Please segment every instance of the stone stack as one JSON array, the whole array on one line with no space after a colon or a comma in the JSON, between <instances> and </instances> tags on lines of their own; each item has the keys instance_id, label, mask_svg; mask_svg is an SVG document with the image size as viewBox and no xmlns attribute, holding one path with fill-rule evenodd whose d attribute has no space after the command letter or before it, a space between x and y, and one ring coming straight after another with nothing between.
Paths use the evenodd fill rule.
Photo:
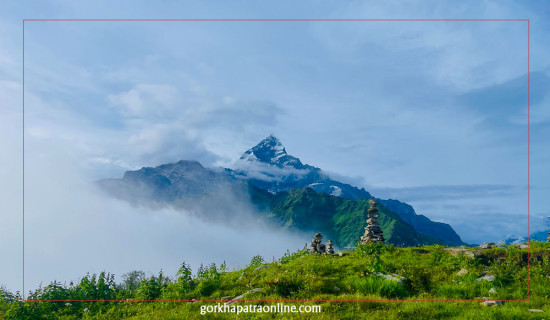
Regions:
<instances>
[{"instance_id":1,"label":"stone stack","mask_svg":"<svg viewBox=\"0 0 550 320\"><path fill-rule=\"evenodd\" d=\"M369 200L370 208L366 211L368 211L367 220L366 219L367 225L365 229L365 234L361 238L361 244L366 244L370 242L383 242L385 241L384 237L383 232L378 222L378 215L379 211L377 208L378 203L374 200Z\"/></svg>"},{"instance_id":2,"label":"stone stack","mask_svg":"<svg viewBox=\"0 0 550 320\"><path fill-rule=\"evenodd\" d=\"M550 232L548 232L547 242L550 242Z\"/></svg>"},{"instance_id":3,"label":"stone stack","mask_svg":"<svg viewBox=\"0 0 550 320\"><path fill-rule=\"evenodd\" d=\"M317 232L310 244L311 247L310 252L313 253L325 253L326 251L326 247L323 243L322 245L322 240L323 236L322 236L321 232Z\"/></svg>"},{"instance_id":4,"label":"stone stack","mask_svg":"<svg viewBox=\"0 0 550 320\"><path fill-rule=\"evenodd\" d=\"M328 240L327 243L326 253L329 254L334 254L334 246L332 240Z\"/></svg>"}]
</instances>

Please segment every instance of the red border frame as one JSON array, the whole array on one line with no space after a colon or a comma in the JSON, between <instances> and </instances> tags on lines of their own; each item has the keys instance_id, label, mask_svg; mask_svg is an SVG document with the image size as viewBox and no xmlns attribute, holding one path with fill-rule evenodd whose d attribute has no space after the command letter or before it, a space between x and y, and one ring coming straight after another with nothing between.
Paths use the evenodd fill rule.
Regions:
<instances>
[{"instance_id":1,"label":"red border frame","mask_svg":"<svg viewBox=\"0 0 550 320\"><path fill-rule=\"evenodd\" d=\"M23 260L22 297L23 301L39 302L50 301L64 302L75 301L93 302L98 301L135 302L152 302L156 301L161 302L184 302L195 301L220 302L220 300L25 300L25 237L24 208L25 203L24 196L24 176L24 156L25 152L24 143L24 117L25 101L24 97L25 71L24 63L25 59L25 21L42 22L258 22L262 21L271 22L286 22L290 21L299 22L407 22L482 22L486 21L499 22L527 22L527 38L528 42L527 51L527 117L527 144L528 148L527 161L528 168L527 183L527 208L528 216L527 220L528 228L528 262L527 295L527 300L499 300L502 301L530 301L530 226L529 228L530 220L530 19L23 19L23 82L22 86L23 90L23 118L22 122L23 128L22 132L23 144L23 194L22 199L23 217ZM461 301L468 302L485 300L239 300L242 301L251 301L258 302L262 301L271 302L277 301L292 302L314 301L325 302L333 301L336 302L365 302L369 301L386 302L405 302L410 301L414 302L429 301L434 302L447 301L452 302Z\"/></svg>"}]
</instances>

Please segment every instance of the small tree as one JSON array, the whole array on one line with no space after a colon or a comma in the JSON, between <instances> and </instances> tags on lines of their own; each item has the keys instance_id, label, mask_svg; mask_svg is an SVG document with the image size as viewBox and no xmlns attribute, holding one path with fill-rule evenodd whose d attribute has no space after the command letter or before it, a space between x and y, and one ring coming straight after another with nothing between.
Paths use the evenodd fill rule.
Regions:
<instances>
[{"instance_id":1,"label":"small tree","mask_svg":"<svg viewBox=\"0 0 550 320\"><path fill-rule=\"evenodd\" d=\"M221 273L225 271L226 267L225 262L218 268L214 262L208 266L201 265L198 270L197 274L196 279L198 283L197 287L200 295L204 297L209 296L221 286Z\"/></svg>"},{"instance_id":2,"label":"small tree","mask_svg":"<svg viewBox=\"0 0 550 320\"><path fill-rule=\"evenodd\" d=\"M192 270L190 265L185 262L184 261L176 274L177 280L180 290L184 293L189 291L193 288L194 284L192 277Z\"/></svg>"},{"instance_id":3,"label":"small tree","mask_svg":"<svg viewBox=\"0 0 550 320\"><path fill-rule=\"evenodd\" d=\"M125 290L132 291L136 290L141 282L145 280L146 276L145 272L136 270L135 270L122 275L122 279L123 279L122 285Z\"/></svg>"},{"instance_id":4,"label":"small tree","mask_svg":"<svg viewBox=\"0 0 550 320\"><path fill-rule=\"evenodd\" d=\"M165 276L161 270L156 278L154 275L146 279L142 280L137 289L137 295L139 299L146 300L154 300L160 297L164 290L170 283L170 279Z\"/></svg>"},{"instance_id":5,"label":"small tree","mask_svg":"<svg viewBox=\"0 0 550 320\"><path fill-rule=\"evenodd\" d=\"M251 259L250 266L253 267L255 267L264 264L265 262L264 258L260 255L256 255Z\"/></svg>"}]
</instances>

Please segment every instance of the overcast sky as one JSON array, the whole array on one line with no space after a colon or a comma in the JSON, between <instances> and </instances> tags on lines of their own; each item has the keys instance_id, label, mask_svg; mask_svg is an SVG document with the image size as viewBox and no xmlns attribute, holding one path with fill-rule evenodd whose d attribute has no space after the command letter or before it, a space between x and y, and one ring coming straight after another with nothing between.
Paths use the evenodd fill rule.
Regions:
<instances>
[{"instance_id":1,"label":"overcast sky","mask_svg":"<svg viewBox=\"0 0 550 320\"><path fill-rule=\"evenodd\" d=\"M212 167L230 167L243 152L273 132L291 154L379 197L406 201L432 220L450 223L465 242L499 241L510 235L527 236L527 22L25 22L25 215L30 231L25 235L36 266L33 285L38 282L38 266L46 260L63 264L64 256L53 248L77 249L76 243L91 239L82 232L67 232L71 210L80 212L81 201L69 201L67 197L90 199L71 188L99 178L120 177L124 171L190 158ZM22 115L22 18L509 18L530 19L531 75L530 143L531 231L542 230L542 217L550 215L545 195L549 194L550 83L549 10L543 1L322 1L232 2L157 2L119 1L117 8L107 1L62 1L34 2L2 1L0 13L0 141L3 152L0 168L1 203L0 248L11 263L0 267L0 283L20 290L21 265ZM153 270L175 262L160 259L152 266L143 261L93 265L99 269L106 266L125 271L133 263ZM114 231L99 231L106 215L86 223L107 239L115 239ZM126 222L131 230L133 215L112 217L118 223ZM83 264L73 268L75 277L88 271ZM117 204L106 212L132 211ZM162 226L150 237L164 237ZM50 243L49 251L40 249L39 243ZM144 216L135 225L149 225ZM44 229L59 235L54 241ZM146 257L153 253L133 249ZM182 228L195 229L181 220ZM159 239L159 246L173 240ZM274 245L269 254L278 252Z\"/></svg>"}]
</instances>

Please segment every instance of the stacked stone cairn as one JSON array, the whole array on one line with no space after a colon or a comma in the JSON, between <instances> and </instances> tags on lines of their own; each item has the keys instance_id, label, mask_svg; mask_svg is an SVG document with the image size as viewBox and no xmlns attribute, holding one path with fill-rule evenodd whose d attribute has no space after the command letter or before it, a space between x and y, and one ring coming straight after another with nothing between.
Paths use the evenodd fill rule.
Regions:
<instances>
[{"instance_id":1,"label":"stacked stone cairn","mask_svg":"<svg viewBox=\"0 0 550 320\"><path fill-rule=\"evenodd\" d=\"M370 208L366 211L368 211L367 218L367 225L365 229L365 234L361 238L360 244L366 244L372 242L383 242L385 241L384 237L383 232L378 222L378 215L379 211L377 208L378 203L374 200L369 200Z\"/></svg>"},{"instance_id":2,"label":"stacked stone cairn","mask_svg":"<svg viewBox=\"0 0 550 320\"><path fill-rule=\"evenodd\" d=\"M322 243L322 239L323 237L321 232L317 232L312 240L310 245L311 247L310 252L313 253L321 253L321 254L326 252L326 246Z\"/></svg>"},{"instance_id":3,"label":"stacked stone cairn","mask_svg":"<svg viewBox=\"0 0 550 320\"><path fill-rule=\"evenodd\" d=\"M334 246L332 240L328 240L327 243L326 253L329 254L334 254Z\"/></svg>"},{"instance_id":4,"label":"stacked stone cairn","mask_svg":"<svg viewBox=\"0 0 550 320\"><path fill-rule=\"evenodd\" d=\"M547 242L550 242L550 232L548 232Z\"/></svg>"}]
</instances>

